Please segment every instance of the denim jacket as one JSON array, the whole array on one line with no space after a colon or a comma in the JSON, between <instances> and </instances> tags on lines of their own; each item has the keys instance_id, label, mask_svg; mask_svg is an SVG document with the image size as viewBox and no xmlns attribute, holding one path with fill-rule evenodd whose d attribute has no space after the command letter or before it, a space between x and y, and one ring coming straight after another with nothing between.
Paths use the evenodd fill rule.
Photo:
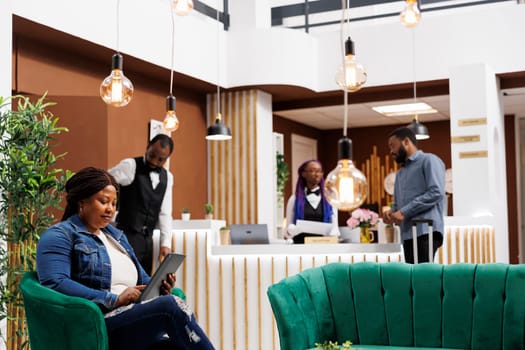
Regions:
<instances>
[{"instance_id":1,"label":"denim jacket","mask_svg":"<svg viewBox=\"0 0 525 350\"><path fill-rule=\"evenodd\" d=\"M36 260L37 272L41 284L67 295L81 297L90 300L99 305L104 312L114 309L118 295L111 293L111 262L105 246L97 236L89 232L78 216L74 215L66 220L52 226L44 232L38 243ZM112 237L125 249L137 268L138 274L137 285L148 284L151 279L139 263L126 237L123 232L110 225L101 230Z\"/></svg>"}]
</instances>

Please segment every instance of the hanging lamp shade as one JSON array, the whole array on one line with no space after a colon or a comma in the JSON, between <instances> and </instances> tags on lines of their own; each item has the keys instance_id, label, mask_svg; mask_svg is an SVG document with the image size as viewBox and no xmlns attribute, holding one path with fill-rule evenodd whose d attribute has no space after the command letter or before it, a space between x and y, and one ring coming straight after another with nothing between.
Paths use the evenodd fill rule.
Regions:
<instances>
[{"instance_id":1,"label":"hanging lamp shade","mask_svg":"<svg viewBox=\"0 0 525 350\"><path fill-rule=\"evenodd\" d=\"M167 96L166 103L166 114L164 119L163 122L164 129L169 132L175 131L178 129L179 125L179 121L176 115L175 110L176 99L173 95L169 94L171 95Z\"/></svg>"},{"instance_id":2,"label":"hanging lamp shade","mask_svg":"<svg viewBox=\"0 0 525 350\"><path fill-rule=\"evenodd\" d=\"M230 128L225 125L222 121L222 117L220 113L218 113L214 124L209 126L207 130L207 134L206 139L209 140L230 140L232 137Z\"/></svg>"},{"instance_id":3,"label":"hanging lamp shade","mask_svg":"<svg viewBox=\"0 0 525 350\"><path fill-rule=\"evenodd\" d=\"M407 127L411 129L415 134L417 140L423 140L428 139L430 138L429 134L428 129L426 126L419 122L418 116L416 115L415 115L413 120L412 121Z\"/></svg>"},{"instance_id":4,"label":"hanging lamp shade","mask_svg":"<svg viewBox=\"0 0 525 350\"><path fill-rule=\"evenodd\" d=\"M331 171L327 176L325 180L325 194L327 199L331 205L339 210L346 211L351 211L359 207L366 200L367 194L367 180L364 174L358 169L354 165L352 161L352 141L345 136L338 141L338 155L339 159L336 168Z\"/></svg>"},{"instance_id":5,"label":"hanging lamp shade","mask_svg":"<svg viewBox=\"0 0 525 350\"><path fill-rule=\"evenodd\" d=\"M133 95L134 89L133 85L129 79L123 74L123 56L117 52L112 57L112 66L110 75L106 77L100 85L99 92L101 97L105 103L117 107L122 107L127 105L131 100Z\"/></svg>"},{"instance_id":6,"label":"hanging lamp shade","mask_svg":"<svg viewBox=\"0 0 525 350\"><path fill-rule=\"evenodd\" d=\"M355 92L359 90L366 83L367 79L367 75L366 71L362 65L356 61L355 57L355 53L354 44L349 36L345 43L345 51L344 64L340 68L336 75L336 82L338 86L345 90L349 92Z\"/></svg>"}]
</instances>

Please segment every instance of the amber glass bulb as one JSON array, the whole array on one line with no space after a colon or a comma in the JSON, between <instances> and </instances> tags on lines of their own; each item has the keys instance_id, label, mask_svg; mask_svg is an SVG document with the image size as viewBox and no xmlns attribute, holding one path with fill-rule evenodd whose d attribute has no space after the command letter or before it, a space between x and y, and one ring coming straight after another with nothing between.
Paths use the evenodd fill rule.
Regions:
<instances>
[{"instance_id":1,"label":"amber glass bulb","mask_svg":"<svg viewBox=\"0 0 525 350\"><path fill-rule=\"evenodd\" d=\"M105 103L118 107L126 106L131 101L133 94L133 85L129 79L123 74L122 65L123 67L123 59L121 54L117 53L113 55L112 62L112 70L109 76L104 79L100 86L100 95Z\"/></svg>"},{"instance_id":2,"label":"amber glass bulb","mask_svg":"<svg viewBox=\"0 0 525 350\"><path fill-rule=\"evenodd\" d=\"M163 121L163 125L165 130L171 132L171 131L175 131L178 129L179 125L179 121L175 113L175 111L167 111L165 117Z\"/></svg>"},{"instance_id":3,"label":"amber glass bulb","mask_svg":"<svg viewBox=\"0 0 525 350\"><path fill-rule=\"evenodd\" d=\"M169 132L178 130L179 125L179 121L177 117L175 112L176 98L172 95L170 94L166 99L166 114L164 119L163 122L164 129Z\"/></svg>"},{"instance_id":4,"label":"amber glass bulb","mask_svg":"<svg viewBox=\"0 0 525 350\"><path fill-rule=\"evenodd\" d=\"M194 6L192 0L175 0L172 2L172 6L176 14L181 16L185 16L189 14L192 10Z\"/></svg>"},{"instance_id":5,"label":"amber glass bulb","mask_svg":"<svg viewBox=\"0 0 525 350\"><path fill-rule=\"evenodd\" d=\"M327 176L325 180L325 188L324 192L328 200L332 206L340 210L349 211L356 209L365 201L367 194L367 180L364 174L358 169L354 165L351 159L352 150L351 149L351 140L344 136L339 142L339 160L336 167Z\"/></svg>"},{"instance_id":6,"label":"amber glass bulb","mask_svg":"<svg viewBox=\"0 0 525 350\"><path fill-rule=\"evenodd\" d=\"M366 82L367 78L367 74L363 66L356 61L355 56L354 43L349 36L345 42L345 51L344 64L340 68L336 75L336 83L344 90L350 92L354 92L359 90Z\"/></svg>"},{"instance_id":7,"label":"amber glass bulb","mask_svg":"<svg viewBox=\"0 0 525 350\"><path fill-rule=\"evenodd\" d=\"M417 0L406 0L406 5L405 9L401 12L400 16L401 22L405 27L412 27L416 26L419 22L421 15L420 11L418 7Z\"/></svg>"},{"instance_id":8,"label":"amber glass bulb","mask_svg":"<svg viewBox=\"0 0 525 350\"><path fill-rule=\"evenodd\" d=\"M354 92L359 90L366 82L367 78L367 74L363 66L355 60L355 56L351 55L347 55L345 58L345 64L339 70L336 76L336 81L338 85L343 89L345 89L349 92Z\"/></svg>"}]
</instances>

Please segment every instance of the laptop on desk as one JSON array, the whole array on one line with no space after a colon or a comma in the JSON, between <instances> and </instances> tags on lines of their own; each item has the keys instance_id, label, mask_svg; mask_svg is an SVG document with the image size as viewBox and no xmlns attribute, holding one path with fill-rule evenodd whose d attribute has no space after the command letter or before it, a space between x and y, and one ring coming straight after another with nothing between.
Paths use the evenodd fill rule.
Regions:
<instances>
[{"instance_id":1,"label":"laptop on desk","mask_svg":"<svg viewBox=\"0 0 525 350\"><path fill-rule=\"evenodd\" d=\"M231 244L269 244L268 231L267 224L230 224L230 230Z\"/></svg>"}]
</instances>

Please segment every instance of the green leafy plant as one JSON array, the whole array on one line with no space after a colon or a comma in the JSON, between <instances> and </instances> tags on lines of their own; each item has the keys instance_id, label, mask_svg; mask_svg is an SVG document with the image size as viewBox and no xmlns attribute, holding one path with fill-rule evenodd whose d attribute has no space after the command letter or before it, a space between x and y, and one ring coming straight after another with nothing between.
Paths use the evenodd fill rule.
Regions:
<instances>
[{"instance_id":1,"label":"green leafy plant","mask_svg":"<svg viewBox=\"0 0 525 350\"><path fill-rule=\"evenodd\" d=\"M315 343L316 349L317 350L347 350L351 349L351 341L346 341L340 346L337 341L335 342L329 341L325 341L322 343Z\"/></svg>"},{"instance_id":2,"label":"green leafy plant","mask_svg":"<svg viewBox=\"0 0 525 350\"><path fill-rule=\"evenodd\" d=\"M276 187L278 200L279 205L282 205L284 201L284 191L286 183L288 180L290 173L288 165L284 160L284 155L276 152L276 173L277 189Z\"/></svg>"},{"instance_id":3,"label":"green leafy plant","mask_svg":"<svg viewBox=\"0 0 525 350\"><path fill-rule=\"evenodd\" d=\"M208 203L207 202L204 206L205 213L207 214L211 214L213 212L214 208L212 204Z\"/></svg>"},{"instance_id":4,"label":"green leafy plant","mask_svg":"<svg viewBox=\"0 0 525 350\"><path fill-rule=\"evenodd\" d=\"M190 213L190 212L189 208L186 207L182 209L182 213Z\"/></svg>"},{"instance_id":5,"label":"green leafy plant","mask_svg":"<svg viewBox=\"0 0 525 350\"><path fill-rule=\"evenodd\" d=\"M64 154L56 155L52 151L55 135L65 132L66 128L57 126L58 119L46 109L55 103L45 102L46 94L33 103L25 96L16 96L6 99L0 97L0 155L0 238L7 245L0 245L0 274L7 278L0 280L0 319L7 319L7 349L15 349L27 346L27 331L23 309L23 300L19 290L19 283L24 272L35 270L36 246L41 234L55 219L49 209L53 207L60 209L61 192L67 179L71 176L71 172L55 168L56 161L64 156Z\"/></svg>"}]
</instances>

